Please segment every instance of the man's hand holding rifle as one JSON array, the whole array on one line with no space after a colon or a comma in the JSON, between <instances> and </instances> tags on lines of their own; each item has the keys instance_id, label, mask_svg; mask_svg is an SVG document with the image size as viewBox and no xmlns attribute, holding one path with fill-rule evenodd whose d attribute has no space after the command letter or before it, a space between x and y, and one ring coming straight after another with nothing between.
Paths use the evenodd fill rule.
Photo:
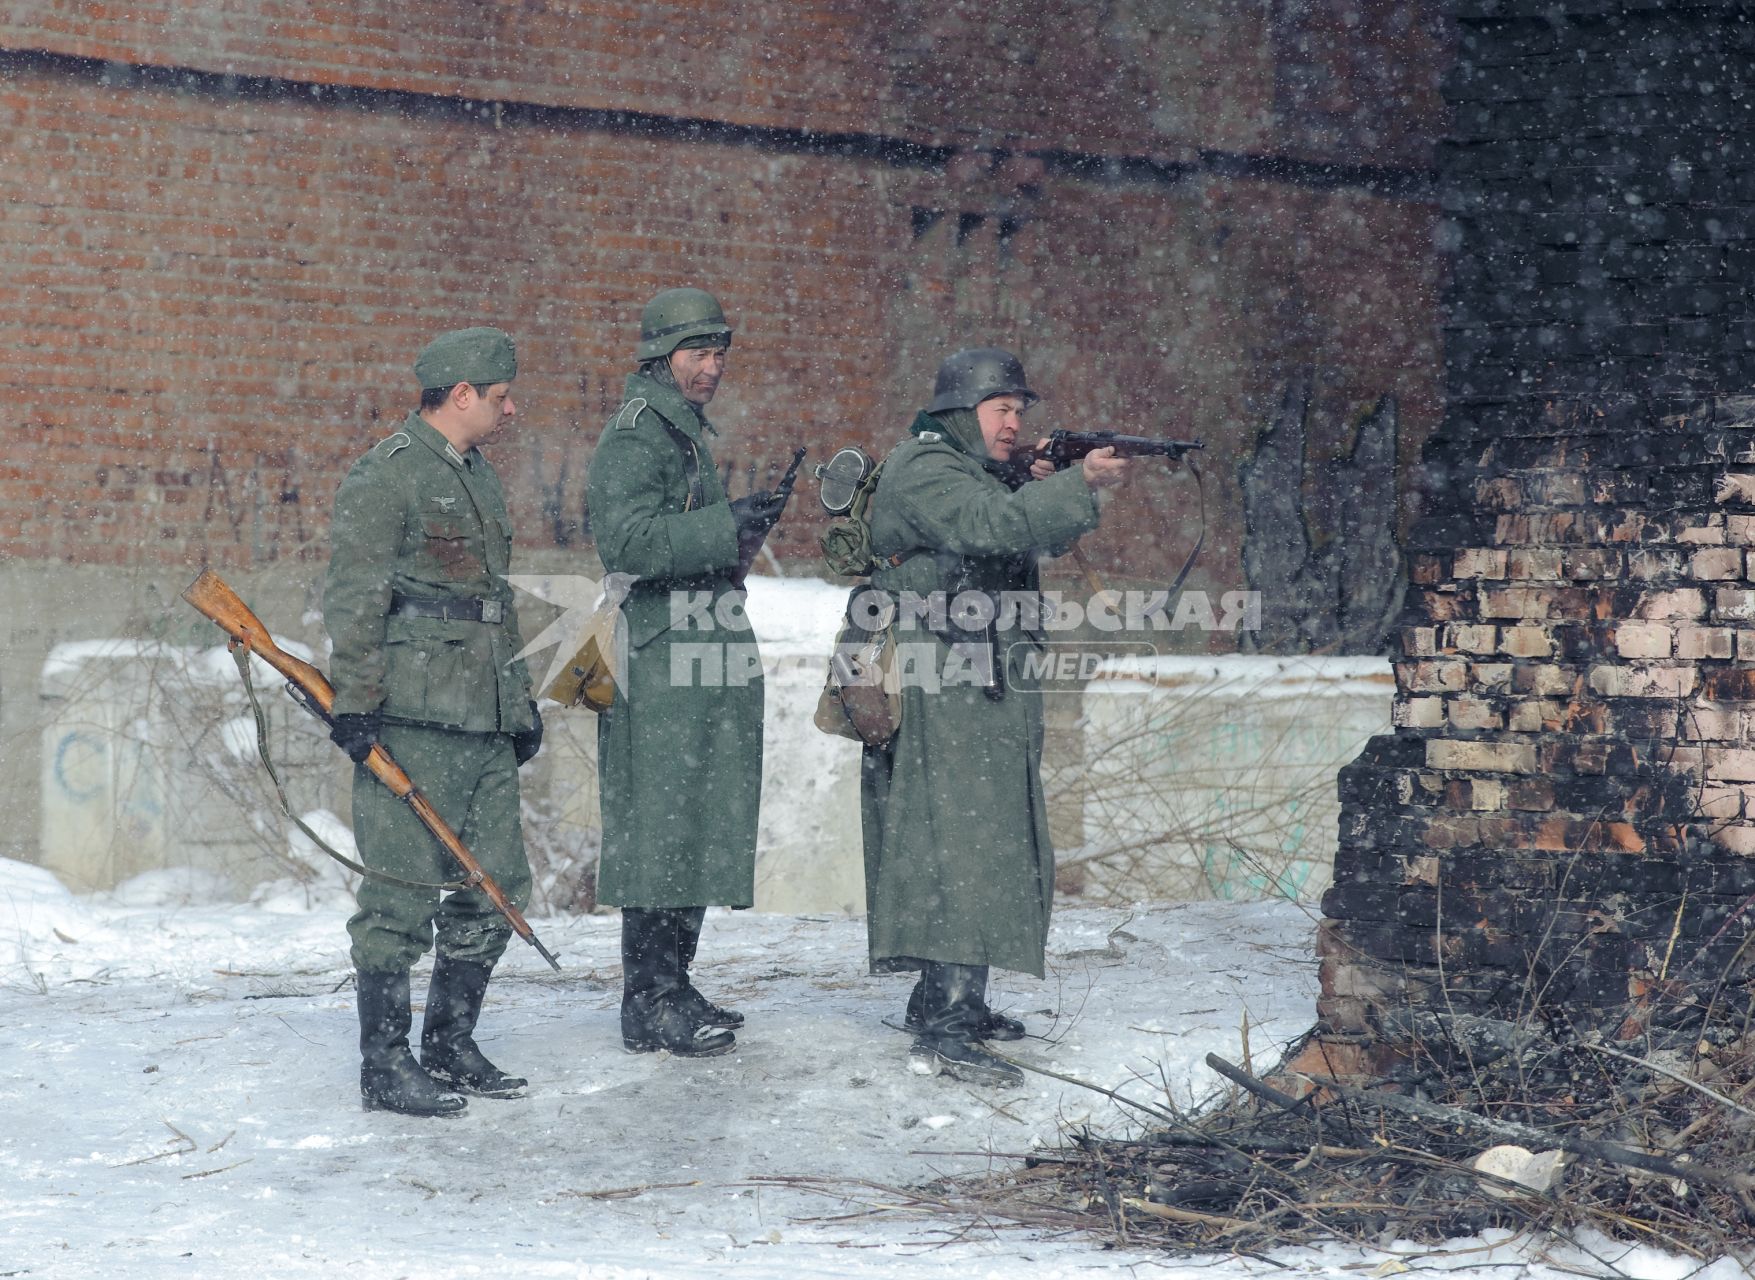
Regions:
<instances>
[{"instance_id":1,"label":"man's hand holding rifle","mask_svg":"<svg viewBox=\"0 0 1755 1280\"><path fill-rule=\"evenodd\" d=\"M761 490L731 501L730 506L737 529L739 563L732 577L735 584L741 588L771 530L778 522L793 492L799 467L807 451L806 447L798 447L790 464L774 491Z\"/></svg>"}]
</instances>

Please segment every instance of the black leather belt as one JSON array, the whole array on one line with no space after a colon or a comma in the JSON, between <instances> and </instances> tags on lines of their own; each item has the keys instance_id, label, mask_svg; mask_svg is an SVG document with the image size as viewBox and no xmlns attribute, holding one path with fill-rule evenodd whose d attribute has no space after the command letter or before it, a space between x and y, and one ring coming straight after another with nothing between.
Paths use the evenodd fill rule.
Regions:
<instances>
[{"instance_id":1,"label":"black leather belt","mask_svg":"<svg viewBox=\"0 0 1755 1280\"><path fill-rule=\"evenodd\" d=\"M398 594L393 596L390 612L394 615L422 617L498 624L504 621L505 607L503 601L480 598L454 599L421 599Z\"/></svg>"}]
</instances>

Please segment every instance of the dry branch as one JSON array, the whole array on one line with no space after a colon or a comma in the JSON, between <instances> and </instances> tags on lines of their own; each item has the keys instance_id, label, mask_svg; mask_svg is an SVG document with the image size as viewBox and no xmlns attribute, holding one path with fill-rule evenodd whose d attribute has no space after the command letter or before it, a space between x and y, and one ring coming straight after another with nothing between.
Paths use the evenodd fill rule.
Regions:
<instances>
[{"instance_id":1,"label":"dry branch","mask_svg":"<svg viewBox=\"0 0 1755 1280\"><path fill-rule=\"evenodd\" d=\"M1220 1057L1207 1061L1242 1092L1152 1134L1125 1140L1075 1133L1059 1150L1024 1158L1024 1168L969 1181L969 1201L1007 1206L1001 1217L1028 1223L1022 1204L1040 1205L1043 1224L1072 1215L1088 1233L1128 1246L1246 1253L1339 1240L1371 1248L1388 1237L1434 1244L1496 1228L1569 1243L1594 1258L1582 1228L1699 1257L1748 1256L1755 1197L1755 1127L1742 1101L1755 1095L1755 1041L1728 1012L1716 1027L1676 1027L1674 1043L1639 1042L1643 1055L1602 1045L1599 1031L1575 1031L1563 1010L1547 1008L1542 1019L1507 1021L1419 1009L1385 1017L1407 1053L1375 1082L1279 1071L1269 1075L1306 1080L1316 1091L1303 1099ZM1566 1153L1539 1178L1473 1167L1484 1149L1509 1143L1536 1153ZM1698 1047L1712 1087L1650 1055L1685 1042Z\"/></svg>"}]
</instances>

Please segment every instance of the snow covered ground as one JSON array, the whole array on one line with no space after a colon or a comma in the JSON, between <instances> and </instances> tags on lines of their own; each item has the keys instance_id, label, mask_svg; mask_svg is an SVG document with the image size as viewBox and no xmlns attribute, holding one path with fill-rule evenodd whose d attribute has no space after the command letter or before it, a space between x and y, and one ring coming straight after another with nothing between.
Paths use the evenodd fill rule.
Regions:
<instances>
[{"instance_id":1,"label":"snow covered ground","mask_svg":"<svg viewBox=\"0 0 1755 1280\"><path fill-rule=\"evenodd\" d=\"M533 921L566 968L559 977L516 940L490 994L480 1038L496 1062L533 1078L527 1099L473 1102L463 1118L431 1122L360 1110L343 898L289 893L254 906L204 905L170 874L145 878L110 896L74 898L42 869L0 861L0 1100L0 1277L552 1277L927 1278L1387 1274L1404 1263L1340 1248L1282 1255L1280 1264L1135 1253L998 1226L884 1212L881 1189L988 1169L995 1153L1022 1153L1076 1125L1119 1135L1134 1122L1101 1094L1034 1074L1025 1090L999 1094L907 1072L907 1038L882 1022L899 1017L908 980L866 976L862 920L712 912L697 975L703 990L749 1015L736 1055L696 1062L623 1053L617 1032L618 920L611 915ZM1167 1085L1183 1105L1215 1088L1202 1059L1210 1050L1263 1063L1310 1021L1314 991L1311 914L1294 903L1204 903L1116 908L1069 907L1057 913L1046 982L999 974L993 999L1044 1036L1017 1046L1021 1059L1153 1102ZM1569 1250L1544 1261L1474 1240L1447 1257L1406 1246L1406 1264L1495 1277L1525 1261L1537 1277L1604 1272L1603 1263ZM1626 1276L1727 1280L1744 1272L1728 1260L1709 1267L1597 1242Z\"/></svg>"}]
</instances>

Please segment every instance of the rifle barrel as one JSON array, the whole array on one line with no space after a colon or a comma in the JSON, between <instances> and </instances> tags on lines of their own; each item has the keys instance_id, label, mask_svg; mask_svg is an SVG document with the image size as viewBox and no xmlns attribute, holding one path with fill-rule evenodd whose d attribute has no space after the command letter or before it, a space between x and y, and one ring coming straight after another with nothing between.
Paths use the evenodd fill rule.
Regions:
<instances>
[{"instance_id":1,"label":"rifle barrel","mask_svg":"<svg viewBox=\"0 0 1755 1280\"><path fill-rule=\"evenodd\" d=\"M789 499L794 487L799 468L807 452L807 446L800 446L796 449L793 459L776 488L776 495L783 499Z\"/></svg>"}]
</instances>

